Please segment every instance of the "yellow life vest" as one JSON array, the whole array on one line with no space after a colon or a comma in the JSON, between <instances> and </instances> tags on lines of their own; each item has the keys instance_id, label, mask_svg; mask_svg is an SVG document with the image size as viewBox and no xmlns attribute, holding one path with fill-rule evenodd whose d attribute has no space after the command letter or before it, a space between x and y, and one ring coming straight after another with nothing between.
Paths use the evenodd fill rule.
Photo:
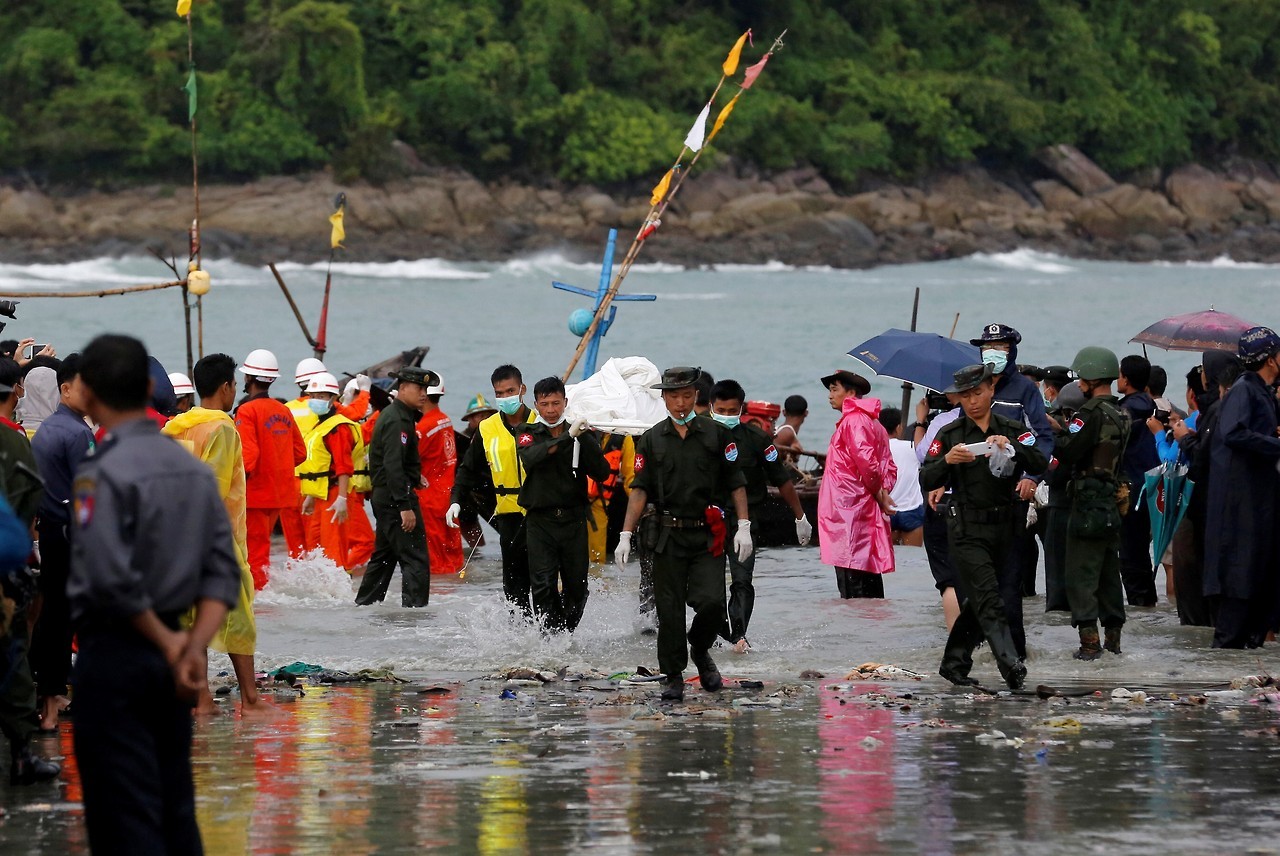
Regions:
<instances>
[{"instance_id":1,"label":"yellow life vest","mask_svg":"<svg viewBox=\"0 0 1280 856\"><path fill-rule=\"evenodd\" d=\"M286 404L293 416L304 438L309 436L310 432L315 429L319 421L319 417L311 411L308 405L308 399L298 398Z\"/></svg>"},{"instance_id":2,"label":"yellow life vest","mask_svg":"<svg viewBox=\"0 0 1280 856\"><path fill-rule=\"evenodd\" d=\"M327 435L341 425L349 426L354 438L352 456L354 473L350 479L349 492L369 493L372 489L368 466L368 454L360 426L346 417L335 414L318 425L306 437L307 459L295 470L301 481L301 492L303 496L310 496L320 499L327 499L331 483L335 478L332 469L332 457L323 440Z\"/></svg>"},{"instance_id":3,"label":"yellow life vest","mask_svg":"<svg viewBox=\"0 0 1280 856\"><path fill-rule=\"evenodd\" d=\"M518 459L516 440L507 427L501 412L492 415L480 423L479 432L485 456L489 466L496 497L496 514L525 513L525 509L516 500L526 474ZM536 413L531 408L527 422L532 423L537 420Z\"/></svg>"}]
</instances>

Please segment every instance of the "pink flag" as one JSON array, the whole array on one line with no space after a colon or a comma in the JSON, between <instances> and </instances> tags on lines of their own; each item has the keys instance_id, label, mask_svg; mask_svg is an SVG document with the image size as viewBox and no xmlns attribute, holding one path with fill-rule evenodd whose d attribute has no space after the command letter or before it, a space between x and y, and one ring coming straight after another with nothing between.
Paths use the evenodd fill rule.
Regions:
<instances>
[{"instance_id":1,"label":"pink flag","mask_svg":"<svg viewBox=\"0 0 1280 856\"><path fill-rule=\"evenodd\" d=\"M770 54L766 54L758 63L747 68L744 73L744 77L741 89L745 90L750 88L764 68L769 59Z\"/></svg>"}]
</instances>

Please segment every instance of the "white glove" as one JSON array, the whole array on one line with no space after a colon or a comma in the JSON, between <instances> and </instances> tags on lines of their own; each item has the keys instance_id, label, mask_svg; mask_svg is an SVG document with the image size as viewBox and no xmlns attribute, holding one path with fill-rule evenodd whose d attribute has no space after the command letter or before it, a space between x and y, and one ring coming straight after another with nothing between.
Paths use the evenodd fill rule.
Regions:
<instances>
[{"instance_id":1,"label":"white glove","mask_svg":"<svg viewBox=\"0 0 1280 856\"><path fill-rule=\"evenodd\" d=\"M355 376L355 381L359 390L363 392L369 392L371 389L372 381L367 375L359 374Z\"/></svg>"},{"instance_id":2,"label":"white glove","mask_svg":"<svg viewBox=\"0 0 1280 856\"><path fill-rule=\"evenodd\" d=\"M580 417L574 420L570 427L568 432L571 437L576 438L582 434L586 429L588 422L587 417Z\"/></svg>"},{"instance_id":3,"label":"white glove","mask_svg":"<svg viewBox=\"0 0 1280 856\"><path fill-rule=\"evenodd\" d=\"M338 524L345 522L348 518L348 498L342 495L338 495L331 504L330 508L332 512L331 519L332 522Z\"/></svg>"},{"instance_id":4,"label":"white glove","mask_svg":"<svg viewBox=\"0 0 1280 856\"><path fill-rule=\"evenodd\" d=\"M800 546L805 546L810 542L812 534L812 527L805 516L803 516L795 520L795 528L798 542Z\"/></svg>"},{"instance_id":5,"label":"white glove","mask_svg":"<svg viewBox=\"0 0 1280 856\"><path fill-rule=\"evenodd\" d=\"M454 503L449 506L446 512L445 521L448 527L456 529L459 528L458 519L461 509L460 504Z\"/></svg>"},{"instance_id":6,"label":"white glove","mask_svg":"<svg viewBox=\"0 0 1280 856\"><path fill-rule=\"evenodd\" d=\"M739 563L745 563L753 552L753 547L750 530L751 523L750 520L743 519L738 521L736 533L733 540L733 546L738 558Z\"/></svg>"},{"instance_id":7,"label":"white glove","mask_svg":"<svg viewBox=\"0 0 1280 856\"><path fill-rule=\"evenodd\" d=\"M614 555L616 565L620 571L625 571L626 567L630 557L631 549L632 533L627 531L622 531L619 536L619 542Z\"/></svg>"},{"instance_id":8,"label":"white glove","mask_svg":"<svg viewBox=\"0 0 1280 856\"><path fill-rule=\"evenodd\" d=\"M345 385L341 400L344 405L348 405L352 403L357 395L358 389L357 381L353 379Z\"/></svg>"}]
</instances>

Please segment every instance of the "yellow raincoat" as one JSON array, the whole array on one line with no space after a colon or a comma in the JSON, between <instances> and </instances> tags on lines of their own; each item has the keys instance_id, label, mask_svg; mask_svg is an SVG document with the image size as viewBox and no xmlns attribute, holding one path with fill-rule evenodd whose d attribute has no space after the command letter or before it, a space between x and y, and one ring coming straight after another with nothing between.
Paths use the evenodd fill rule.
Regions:
<instances>
[{"instance_id":1,"label":"yellow raincoat","mask_svg":"<svg viewBox=\"0 0 1280 856\"><path fill-rule=\"evenodd\" d=\"M241 588L239 602L229 613L222 627L211 641L210 647L228 654L253 655L256 645L256 627L253 609L254 585L247 558L246 511L246 481L240 436L231 417L225 412L195 406L189 411L173 418L162 429L210 467L214 474L232 526L236 556L241 568Z\"/></svg>"}]
</instances>

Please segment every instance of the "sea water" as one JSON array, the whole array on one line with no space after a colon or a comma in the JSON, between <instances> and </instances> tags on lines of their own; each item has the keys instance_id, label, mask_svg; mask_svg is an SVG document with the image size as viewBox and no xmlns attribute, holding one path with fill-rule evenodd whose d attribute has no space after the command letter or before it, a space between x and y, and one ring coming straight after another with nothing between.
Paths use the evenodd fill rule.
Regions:
<instances>
[{"instance_id":1,"label":"sea water","mask_svg":"<svg viewBox=\"0 0 1280 856\"><path fill-rule=\"evenodd\" d=\"M1236 676L1278 671L1274 645L1260 652L1212 652L1208 629L1180 627L1171 604L1131 611L1122 656L1085 664L1071 659L1076 636L1063 614L1045 615L1043 597L1026 598L1030 684L1099 692L1099 696L1047 700L962 693L933 676L946 634L923 551L900 547L884 601L840 601L832 574L812 547L766 550L758 558L750 654L715 653L731 688L716 698L691 687L683 715L657 704L655 689L586 681L511 687L517 698L500 699L505 682L484 677L510 667L608 675L656 665L653 637L640 633L635 569L594 568L585 618L575 635L549 637L510 617L503 602L495 536L462 574L434 578L429 608L402 610L397 578L384 605L355 608L351 580L321 556L287 564L278 550L270 584L257 598L259 668L272 669L299 660L335 669L388 668L414 684L284 690L275 700L289 713L281 723L259 726L223 716L197 726L196 763L201 817L210 853L567 852L589 847L604 852L992 852L1239 851L1272 839L1280 787L1271 773L1280 757L1276 708L1234 696L1203 696ZM994 321L1023 332L1020 362L1066 364L1084 344L1142 353L1127 341L1159 318L1212 307L1273 325L1280 267L1235 264L1151 265L1088 262L1022 251L959 261L857 271L723 265L695 270L653 264L632 269L625 291L658 294L657 302L622 305L601 355L645 355L659 365L690 364L742 382L752 399L805 395L811 412L800 439L821 449L835 421L818 378L838 367L867 372L845 352L890 327L909 328L915 288L921 289L918 329L969 338ZM502 264L463 264L439 261L335 265L327 364L351 372L419 343L432 347L425 363L446 378L445 411L457 416L501 362L520 365L527 382L563 372L576 340L566 330L567 315L587 301L552 289L552 279L593 287L596 266L546 255ZM140 335L171 371L185 367L181 299L170 292L87 300L25 299L8 333L50 341L65 355L102 331ZM204 352L273 349L287 373L309 350L268 270L210 260L214 286L204 305ZM40 748L70 764L61 787L0 790L2 851L85 853L69 727ZM52 266L0 266L0 290L81 290L165 279L154 261L128 258ZM324 265L280 265L310 324L318 314ZM928 676L922 680L844 680L851 668L867 662L890 664ZM1170 398L1181 401L1183 375L1200 356L1151 350L1150 358L1170 371ZM1147 688L1147 705L1110 700L1111 688ZM999 685L991 655L980 650L974 675ZM876 393L896 407L902 384L873 378ZM760 680L764 690L739 689L737 680Z\"/></svg>"}]
</instances>

